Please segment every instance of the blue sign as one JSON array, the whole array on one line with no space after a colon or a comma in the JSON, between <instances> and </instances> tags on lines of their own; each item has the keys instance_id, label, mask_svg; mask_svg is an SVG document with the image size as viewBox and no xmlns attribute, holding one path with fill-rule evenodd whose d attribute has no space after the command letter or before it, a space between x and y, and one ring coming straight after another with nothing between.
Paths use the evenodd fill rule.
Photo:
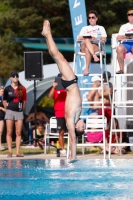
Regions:
<instances>
[{"instance_id":1,"label":"blue sign","mask_svg":"<svg viewBox=\"0 0 133 200\"><path fill-rule=\"evenodd\" d=\"M82 27L87 25L87 20L86 11L85 4L84 0L68 0L69 2L70 11L71 17L72 27L73 31L74 43L76 42L77 38Z\"/></svg>"},{"instance_id":2,"label":"blue sign","mask_svg":"<svg viewBox=\"0 0 133 200\"><path fill-rule=\"evenodd\" d=\"M74 44L76 44L77 39L78 36L82 27L87 26L87 18L85 4L84 0L69 0L69 4L71 17L72 27L74 40ZM90 87L90 85L86 84L90 81L90 77L86 77L80 76L78 78L78 82L79 88L86 88L86 90L81 90L82 102L84 102L88 103L88 87ZM76 56L75 61L75 66L74 73L77 74L83 74L83 72L85 69L86 60L85 62L85 56ZM82 110L82 114L85 115L87 114L88 107L89 106L85 104L85 106L83 103ZM79 44L75 45L75 50L76 52L80 51L80 44Z\"/></svg>"}]
</instances>

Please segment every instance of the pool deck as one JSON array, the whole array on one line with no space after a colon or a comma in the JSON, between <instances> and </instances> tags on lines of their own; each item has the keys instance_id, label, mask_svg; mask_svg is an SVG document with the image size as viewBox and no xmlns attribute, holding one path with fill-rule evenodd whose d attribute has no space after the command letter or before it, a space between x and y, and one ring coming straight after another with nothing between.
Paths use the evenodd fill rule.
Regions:
<instances>
[{"instance_id":1,"label":"pool deck","mask_svg":"<svg viewBox=\"0 0 133 200\"><path fill-rule=\"evenodd\" d=\"M56 157L56 154L37 154L33 155L29 154L31 155L26 155L23 157L17 157L14 155L13 154L12 158L7 158L7 155L0 155L0 160L16 159L61 159L65 160L67 158L65 157ZM77 159L80 160L86 159L84 160L91 159L103 159L103 155L102 154L98 154L93 153L93 154L77 155ZM126 154L124 155L111 155L111 159L133 159L133 154ZM106 157L108 160L108 155Z\"/></svg>"}]
</instances>

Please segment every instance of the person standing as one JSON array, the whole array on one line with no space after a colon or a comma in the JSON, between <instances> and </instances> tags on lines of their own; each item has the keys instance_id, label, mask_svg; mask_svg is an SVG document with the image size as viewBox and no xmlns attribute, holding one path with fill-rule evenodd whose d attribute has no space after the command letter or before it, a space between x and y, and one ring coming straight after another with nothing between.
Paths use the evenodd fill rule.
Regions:
<instances>
[{"instance_id":1,"label":"person standing","mask_svg":"<svg viewBox=\"0 0 133 200\"><path fill-rule=\"evenodd\" d=\"M23 157L23 154L20 154L21 135L23 123L23 117L24 119L23 111L25 107L27 98L26 92L26 88L20 83L19 79L19 75L17 71L13 71L11 74L11 85L7 86L4 90L3 103L6 110L5 118L6 122L7 132L6 138L9 152L8 157L12 157L12 137L14 125L15 123L16 133L16 157Z\"/></svg>"},{"instance_id":2,"label":"person standing","mask_svg":"<svg viewBox=\"0 0 133 200\"><path fill-rule=\"evenodd\" d=\"M118 74L123 74L124 72L124 54L128 53L129 52L133 53L133 41L127 41L127 39L133 39L133 9L129 9L127 12L128 23L122 25L119 30L117 38L117 40L123 40L117 48L116 53L117 51L117 57L120 69L120 70L115 73ZM129 36L129 37L125 35L127 33L132 33L132 36Z\"/></svg>"},{"instance_id":3,"label":"person standing","mask_svg":"<svg viewBox=\"0 0 133 200\"><path fill-rule=\"evenodd\" d=\"M60 152L60 156L67 156L66 151L64 147L64 134L66 130L66 126L65 113L65 106L66 94L66 90L64 89L58 90L60 89L56 89L56 87L58 84L55 80L53 83L53 86L49 93L48 97L54 99L54 108L55 114L57 121L57 128L59 132L59 143L61 148ZM57 78L58 77L62 78L61 77L61 74L58 74Z\"/></svg>"},{"instance_id":4,"label":"person standing","mask_svg":"<svg viewBox=\"0 0 133 200\"><path fill-rule=\"evenodd\" d=\"M0 150L1 150L5 149L2 147L2 135L4 127L4 123L5 109L3 103L3 99L4 87L2 86L0 86Z\"/></svg>"},{"instance_id":5,"label":"person standing","mask_svg":"<svg viewBox=\"0 0 133 200\"><path fill-rule=\"evenodd\" d=\"M85 26L81 29L81 30L79 34L78 40L83 40L83 42L81 44L81 52L86 54L86 65L85 70L83 74L84 75L89 75L89 66L91 62L92 56L95 62L97 62L99 61L99 59L95 53L99 51L98 43L99 43L98 39L103 40L101 41L106 42L107 35L105 30L104 27L96 24L98 19L98 15L97 11L93 10L91 10L90 12L89 10L88 16L89 24L91 25ZM100 34L101 38L98 38L98 34Z\"/></svg>"}]
</instances>

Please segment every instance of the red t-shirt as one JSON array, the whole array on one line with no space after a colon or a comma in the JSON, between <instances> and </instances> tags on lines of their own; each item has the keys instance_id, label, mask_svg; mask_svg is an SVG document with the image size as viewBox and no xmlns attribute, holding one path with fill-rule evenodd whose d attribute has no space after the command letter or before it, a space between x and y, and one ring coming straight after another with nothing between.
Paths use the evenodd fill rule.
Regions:
<instances>
[{"instance_id":1,"label":"red t-shirt","mask_svg":"<svg viewBox=\"0 0 133 200\"><path fill-rule=\"evenodd\" d=\"M58 117L65 117L65 106L66 94L66 90L58 90L54 89L54 106L55 116Z\"/></svg>"}]
</instances>

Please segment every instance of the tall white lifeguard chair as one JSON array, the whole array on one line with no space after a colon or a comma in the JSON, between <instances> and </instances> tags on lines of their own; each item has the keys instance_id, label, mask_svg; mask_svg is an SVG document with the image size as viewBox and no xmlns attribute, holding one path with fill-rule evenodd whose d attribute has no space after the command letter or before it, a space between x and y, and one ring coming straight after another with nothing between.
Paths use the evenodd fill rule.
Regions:
<instances>
[{"instance_id":1,"label":"tall white lifeguard chair","mask_svg":"<svg viewBox=\"0 0 133 200\"><path fill-rule=\"evenodd\" d=\"M112 35L112 57L114 69L114 83L112 101L112 111L111 126L110 130L109 157L110 160L111 156L111 147L114 146L122 147L123 146L133 146L133 143L122 144L122 133L125 132L129 133L133 132L133 129L129 129L127 128L128 124L133 122L133 54L129 53L125 54L124 57L124 74L116 74L116 71L120 70L119 69L119 65L117 59L117 55L116 50L121 41L117 41L117 39L118 33ZM113 144L112 141L112 135L114 134L117 136L118 133L120 133L120 137L119 142L117 138L117 143ZM115 124L113 127L114 122L114 118L117 118L119 122L119 129L116 129ZM133 40L127 40L128 42L132 41L133 43ZM121 153L121 147L120 149L120 155Z\"/></svg>"},{"instance_id":2,"label":"tall white lifeguard chair","mask_svg":"<svg viewBox=\"0 0 133 200\"><path fill-rule=\"evenodd\" d=\"M85 132L87 132L88 131L87 129L89 128L89 132L97 132L99 127L101 132L103 132L103 142L102 144L98 143L100 144L97 143L97 146L103 146L103 154L104 160L106 157L106 152L105 148L106 144L105 135L105 130L107 127L107 121L104 115L104 110L103 93L103 71L106 71L106 59L105 44L100 40L98 40L99 47L99 51L95 53L97 54L96 55L100 57L100 61L99 68L97 67L95 68L95 72L91 67L90 72L92 73L88 75L90 76L83 76L83 71L85 68L85 57L86 55L80 51L80 46L82 41L77 41L75 44L75 50L73 64L73 70L76 75L79 79L78 81L80 92L81 90L82 102L82 108L81 119L85 119L87 124L86 123L86 128ZM89 90L91 90L91 84L92 86L91 79L92 77L98 75L101 79L101 85L99 88L102 92L102 97L101 106L98 107L101 108L102 108L102 112L103 114L98 116L93 116L93 118L92 118L88 116L86 110L91 107L90 106L89 104L91 104L95 102L93 102L88 102L88 98L87 100ZM82 147L82 154L84 154L84 148L88 146L92 146L95 144L87 143L83 140L85 140L84 134L82 137L82 143L78 143L78 141L77 140L77 145L78 147ZM109 90L109 86L107 72L106 74L107 84ZM98 122L99 124L97 127L95 122L92 125L92 121ZM96 128L95 131L90 129L91 127ZM99 103L100 102L96 102L95 103ZM97 66L99 64L95 65ZM97 88L96 88L97 90L99 89Z\"/></svg>"}]
</instances>

